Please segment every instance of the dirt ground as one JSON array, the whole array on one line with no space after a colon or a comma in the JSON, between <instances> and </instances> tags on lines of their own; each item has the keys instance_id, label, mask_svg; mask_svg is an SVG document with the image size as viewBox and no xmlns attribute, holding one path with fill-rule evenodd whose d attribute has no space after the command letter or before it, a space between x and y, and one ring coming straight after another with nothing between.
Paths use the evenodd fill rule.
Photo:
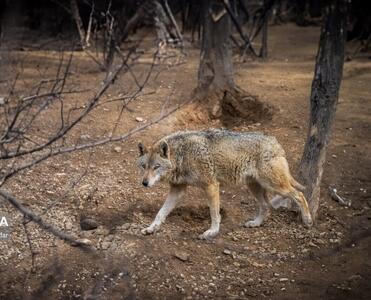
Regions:
<instances>
[{"instance_id":1,"label":"dirt ground","mask_svg":"<svg viewBox=\"0 0 371 300\"><path fill-rule=\"evenodd\" d=\"M0 210L11 216L12 232L9 240L0 241L0 299L7 299L223 299L371 299L371 156L371 53L364 53L345 64L340 99L331 142L328 149L322 188L321 204L317 221L312 230L305 229L294 212L275 211L262 227L247 229L241 225L256 214L257 207L251 195L245 189L226 186L221 188L222 220L220 235L211 242L199 241L196 236L208 228L210 220L204 195L191 187L185 202L170 215L160 231L152 236L143 236L139 231L151 222L166 196L167 187L162 183L148 190L141 186L136 164L138 140L149 143L164 135L178 130L223 127L218 121L206 122L195 112L179 113L123 142L111 144L85 151L57 157L21 174L8 183L5 187L38 213L55 202L44 216L46 220L78 236L90 239L97 248L97 254L90 254L65 244L32 224L28 225L36 260L32 269L30 250L22 224L22 216L6 203L0 203ZM257 130L276 136L285 148L294 175L304 146L308 120L309 98L319 34L319 27L299 27L289 24L269 28L269 59L265 61L249 59L235 64L236 84L277 108L272 120L254 124L244 123L230 129L238 131ZM158 116L165 100L170 95L169 106L186 101L196 85L199 49L187 43L184 63L172 66L164 64L156 67L157 77L153 77L145 87L144 94L130 104L117 130L122 133L141 124L135 119L141 117L146 122ZM40 79L54 74L58 65L59 52L53 50L53 41L25 38L21 46L12 44L14 39L4 36L1 66L7 72L1 72L0 93L5 93L7 75L22 70L21 94ZM76 102L86 100L104 77L93 62L80 52L75 52L68 86L89 90L72 96ZM117 102L100 108L73 131L72 137L89 139L106 134L119 113L120 107ZM143 47L144 56L133 70L143 75L150 65L150 58L154 51L153 40L149 37ZM119 77L106 97L118 95L131 89L134 83L126 77ZM341 196L352 201L352 207L341 206L328 195L329 186L336 188ZM80 218L91 217L99 223L97 230L81 231ZM69 184L86 171L86 174L73 190L61 198ZM44 117L45 133L54 125L50 118ZM350 43L348 52L356 46Z\"/></svg>"}]
</instances>

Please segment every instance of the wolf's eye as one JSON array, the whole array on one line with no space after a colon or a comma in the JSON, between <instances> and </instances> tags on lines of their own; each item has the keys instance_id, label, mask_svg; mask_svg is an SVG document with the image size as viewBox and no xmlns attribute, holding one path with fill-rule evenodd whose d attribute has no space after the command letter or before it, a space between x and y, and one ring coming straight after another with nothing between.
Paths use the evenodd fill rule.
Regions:
<instances>
[{"instance_id":1,"label":"wolf's eye","mask_svg":"<svg viewBox=\"0 0 371 300\"><path fill-rule=\"evenodd\" d=\"M141 166L141 168L145 169L146 166L145 163L143 163L139 166Z\"/></svg>"},{"instance_id":2,"label":"wolf's eye","mask_svg":"<svg viewBox=\"0 0 371 300\"><path fill-rule=\"evenodd\" d=\"M153 169L155 170L161 167L160 166L159 164L158 164L156 164Z\"/></svg>"}]
</instances>

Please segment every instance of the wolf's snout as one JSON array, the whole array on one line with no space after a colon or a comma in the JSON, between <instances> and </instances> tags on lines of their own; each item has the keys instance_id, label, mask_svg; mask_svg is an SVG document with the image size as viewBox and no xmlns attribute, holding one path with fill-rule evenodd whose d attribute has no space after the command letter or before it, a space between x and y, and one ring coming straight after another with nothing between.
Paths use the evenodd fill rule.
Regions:
<instances>
[{"instance_id":1,"label":"wolf's snout","mask_svg":"<svg viewBox=\"0 0 371 300\"><path fill-rule=\"evenodd\" d=\"M144 185L142 186L148 187L149 181L147 179L143 179L142 184Z\"/></svg>"}]
</instances>

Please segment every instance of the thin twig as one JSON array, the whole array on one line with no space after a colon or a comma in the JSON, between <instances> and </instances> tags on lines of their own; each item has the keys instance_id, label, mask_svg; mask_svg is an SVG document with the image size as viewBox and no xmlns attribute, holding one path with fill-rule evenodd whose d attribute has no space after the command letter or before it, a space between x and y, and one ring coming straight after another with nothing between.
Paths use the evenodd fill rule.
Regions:
<instances>
[{"instance_id":1,"label":"thin twig","mask_svg":"<svg viewBox=\"0 0 371 300\"><path fill-rule=\"evenodd\" d=\"M78 144L73 146L65 147L54 149L51 148L47 153L40 157L13 169L12 171L4 175L0 183L1 187L5 182L16 174L23 170L28 169L37 164L50 158L61 154L74 152L90 148L104 145L108 143L126 140L133 135L153 125L158 123L191 101L191 99L176 106L170 110L161 114L156 118L149 122L141 126L135 128L124 134L117 136L113 136L83 144Z\"/></svg>"}]
</instances>

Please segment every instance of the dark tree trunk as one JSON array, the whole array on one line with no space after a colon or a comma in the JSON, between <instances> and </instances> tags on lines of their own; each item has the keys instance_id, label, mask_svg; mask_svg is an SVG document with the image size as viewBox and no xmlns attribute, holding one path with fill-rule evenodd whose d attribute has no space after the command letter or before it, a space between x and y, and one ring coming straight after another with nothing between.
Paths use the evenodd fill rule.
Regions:
<instances>
[{"instance_id":1,"label":"dark tree trunk","mask_svg":"<svg viewBox=\"0 0 371 300\"><path fill-rule=\"evenodd\" d=\"M84 50L86 47L86 33L84 28L83 23L80 16L78 5L76 0L70 0L70 7L73 18L76 24L76 25L80 39L81 46Z\"/></svg>"},{"instance_id":2,"label":"dark tree trunk","mask_svg":"<svg viewBox=\"0 0 371 300\"><path fill-rule=\"evenodd\" d=\"M216 0L203 0L202 17L203 23L202 44L198 77L198 86L195 92L195 96L203 102L207 107L209 115L213 118L223 118L221 120L229 123L234 119L242 119L255 122L260 121L264 118L270 118L272 114L271 106L261 102L241 89L235 86L234 79L234 72L232 54L230 47L231 21L230 16L227 10L229 3Z\"/></svg>"},{"instance_id":3,"label":"dark tree trunk","mask_svg":"<svg viewBox=\"0 0 371 300\"><path fill-rule=\"evenodd\" d=\"M330 4L326 7L326 18L325 23L322 28L316 62L314 77L312 84L310 103L311 105L310 120L307 139L299 169L299 177L302 183L306 186L305 195L307 197L313 217L315 219L319 205L320 186L326 154L326 147L329 142L331 129L334 120L337 104L343 69L346 26L346 0L332 0Z\"/></svg>"},{"instance_id":4,"label":"dark tree trunk","mask_svg":"<svg viewBox=\"0 0 371 300\"><path fill-rule=\"evenodd\" d=\"M230 30L230 20L229 16L225 10L223 5L220 1L206 0L203 9L203 17L204 21L203 28L203 35L201 54L201 58L198 75L199 88L208 88L211 86L222 90L232 88L234 87L234 76L232 58L229 42Z\"/></svg>"},{"instance_id":5,"label":"dark tree trunk","mask_svg":"<svg viewBox=\"0 0 371 300\"><path fill-rule=\"evenodd\" d=\"M203 27L202 38L202 44L200 62L198 74L198 92L203 97L211 91L219 92L235 88L234 81L234 74L231 49L229 44L230 28L230 19L228 14L225 10L221 1L211 0L205 0L202 10ZM213 117L221 117L221 97L212 97L215 103L211 103L210 111Z\"/></svg>"},{"instance_id":6,"label":"dark tree trunk","mask_svg":"<svg viewBox=\"0 0 371 300\"><path fill-rule=\"evenodd\" d=\"M265 15L264 17L262 31L262 44L259 56L265 59L268 57L268 25L270 13L270 9ZM265 6L267 1L264 2Z\"/></svg>"}]
</instances>

